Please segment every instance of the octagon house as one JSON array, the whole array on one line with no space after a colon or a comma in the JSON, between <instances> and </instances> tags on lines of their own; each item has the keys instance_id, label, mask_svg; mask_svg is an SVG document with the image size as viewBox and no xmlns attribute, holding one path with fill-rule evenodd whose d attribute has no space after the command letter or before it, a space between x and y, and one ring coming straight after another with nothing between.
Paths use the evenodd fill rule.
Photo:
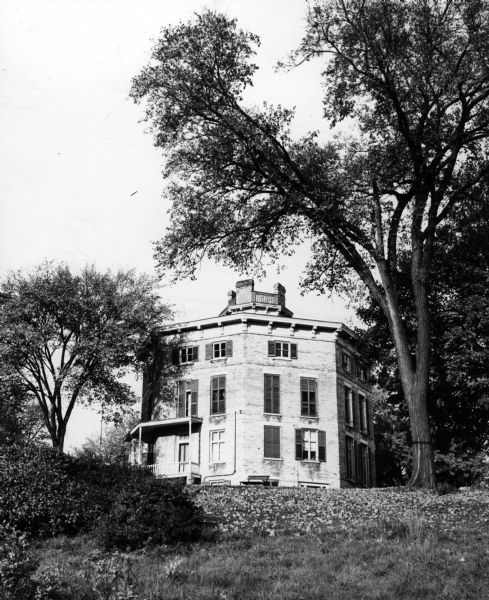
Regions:
<instances>
[{"instance_id":1,"label":"octagon house","mask_svg":"<svg viewBox=\"0 0 489 600\"><path fill-rule=\"evenodd\" d=\"M152 363L143 377L141 421L131 432L132 441L131 462L149 467L159 477L186 477L187 481L204 485L235 485L260 483L265 485L327 487L367 487L375 484L373 430L369 407L370 395L366 369L357 350L354 333L342 323L294 317L285 302L285 287L276 283L273 293L255 291L253 280L237 281L236 290L229 292L227 307L216 317L167 326L157 335L157 345L164 350L154 354ZM168 362L176 374L170 383L162 383L161 373L168 370Z\"/></svg>"}]
</instances>

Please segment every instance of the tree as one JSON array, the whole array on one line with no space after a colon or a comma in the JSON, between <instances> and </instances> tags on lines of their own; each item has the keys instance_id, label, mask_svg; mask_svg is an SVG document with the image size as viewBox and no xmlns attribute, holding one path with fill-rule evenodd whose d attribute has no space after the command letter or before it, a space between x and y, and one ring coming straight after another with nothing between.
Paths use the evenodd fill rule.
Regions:
<instances>
[{"instance_id":1,"label":"tree","mask_svg":"<svg viewBox=\"0 0 489 600\"><path fill-rule=\"evenodd\" d=\"M87 266L78 274L72 274L67 266L45 263L26 275L20 272L10 274L1 285L4 296L3 306L0 312L0 360L16 373L29 393L37 400L54 448L62 454L67 425L74 407L78 401L103 403L106 414L114 414L135 401L134 395L127 384L121 382L120 378L130 370L140 368L138 353L147 338L170 314L170 309L161 303L155 291L155 280L143 275L137 275L132 271L98 273L93 266Z\"/></svg>"},{"instance_id":2,"label":"tree","mask_svg":"<svg viewBox=\"0 0 489 600\"><path fill-rule=\"evenodd\" d=\"M5 365L0 365L0 445L9 445L16 444L25 446L45 441L47 433L41 411L19 376L14 372L8 370Z\"/></svg>"},{"instance_id":3,"label":"tree","mask_svg":"<svg viewBox=\"0 0 489 600\"><path fill-rule=\"evenodd\" d=\"M109 425L100 435L95 435L88 437L79 449L74 454L79 458L86 458L90 460L97 460L105 464L128 464L130 448L126 435L140 422L140 416L139 412L133 411L127 413L118 421Z\"/></svg>"},{"instance_id":4,"label":"tree","mask_svg":"<svg viewBox=\"0 0 489 600\"><path fill-rule=\"evenodd\" d=\"M279 107L246 108L243 97L257 67L251 62L258 37L236 29L236 22L213 12L202 13L194 22L165 28L153 51L152 60L133 81L132 99L146 102L146 118L155 134L155 144L166 152L167 196L172 204L170 230L155 248L159 268L174 269L175 277L192 276L203 254L244 271L260 268L264 256L273 261L292 252L294 245L306 238L312 239L313 255L303 286L320 292L333 288L350 294L358 282L380 307L394 344L404 396L408 407L413 448L411 485L431 487L435 484L432 446L427 409L430 344L429 276L437 230L456 204L464 205L465 197L488 177L489 93L489 9L486 1L428 0L319 0L309 3L305 36L291 60L294 64L315 59L324 61L324 116L330 126L348 118L354 126L352 135L333 142L321 142L318 131L293 141L289 129L294 111ZM413 291L416 337L410 345L399 305L399 251L409 256L409 283Z\"/></svg>"},{"instance_id":5,"label":"tree","mask_svg":"<svg viewBox=\"0 0 489 600\"><path fill-rule=\"evenodd\" d=\"M431 335L432 361L430 370L428 410L436 457L435 464L439 478L449 483L466 485L477 477L489 445L489 292L489 215L488 190L484 190L483 197L473 198L465 204L464 211L455 210L438 232L438 244L434 249L430 278L431 285L430 304L432 319ZM383 447L388 446L386 454L394 464L394 469L387 468L386 481L390 483L393 477L398 478L399 467L406 467L409 459L405 442L408 435L407 414L401 402L401 388L394 350L385 322L377 306L371 303L357 311L369 328L360 333L371 361L375 366L376 381L386 392L376 406L377 418L376 432ZM412 294L407 271L409 266L407 261L401 260L404 269L400 291L400 308L411 341L415 334Z\"/></svg>"}]
</instances>

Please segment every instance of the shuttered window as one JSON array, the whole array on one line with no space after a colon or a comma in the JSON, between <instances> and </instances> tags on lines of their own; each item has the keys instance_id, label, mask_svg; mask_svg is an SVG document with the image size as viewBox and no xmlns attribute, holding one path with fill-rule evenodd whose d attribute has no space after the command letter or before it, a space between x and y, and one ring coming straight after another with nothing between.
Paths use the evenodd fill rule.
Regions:
<instances>
[{"instance_id":1,"label":"shuttered window","mask_svg":"<svg viewBox=\"0 0 489 600\"><path fill-rule=\"evenodd\" d=\"M208 360L219 358L231 357L233 354L233 345L231 340L220 342L215 342L210 344L206 344L205 349L205 359Z\"/></svg>"},{"instance_id":2,"label":"shuttered window","mask_svg":"<svg viewBox=\"0 0 489 600\"><path fill-rule=\"evenodd\" d=\"M346 371L350 373L352 372L352 360L351 356L345 353L342 353L342 368Z\"/></svg>"},{"instance_id":3,"label":"shuttered window","mask_svg":"<svg viewBox=\"0 0 489 600\"><path fill-rule=\"evenodd\" d=\"M197 416L198 408L198 380L187 380L178 382L178 400L177 415L180 419L182 417Z\"/></svg>"},{"instance_id":4,"label":"shuttered window","mask_svg":"<svg viewBox=\"0 0 489 600\"><path fill-rule=\"evenodd\" d=\"M216 376L211 378L211 414L225 414L225 398L226 376Z\"/></svg>"},{"instance_id":5,"label":"shuttered window","mask_svg":"<svg viewBox=\"0 0 489 600\"><path fill-rule=\"evenodd\" d=\"M264 413L280 414L280 379L279 375L264 374Z\"/></svg>"},{"instance_id":6,"label":"shuttered window","mask_svg":"<svg viewBox=\"0 0 489 600\"><path fill-rule=\"evenodd\" d=\"M264 426L264 458L273 458L278 459L281 457L280 452L280 427L272 426Z\"/></svg>"},{"instance_id":7,"label":"shuttered window","mask_svg":"<svg viewBox=\"0 0 489 600\"><path fill-rule=\"evenodd\" d=\"M301 378L300 382L301 402L301 416L317 416L317 380L310 378Z\"/></svg>"},{"instance_id":8,"label":"shuttered window","mask_svg":"<svg viewBox=\"0 0 489 600\"><path fill-rule=\"evenodd\" d=\"M296 460L326 461L326 431L307 429L297 429L295 437L296 443Z\"/></svg>"},{"instance_id":9,"label":"shuttered window","mask_svg":"<svg viewBox=\"0 0 489 600\"><path fill-rule=\"evenodd\" d=\"M350 480L354 481L355 477L355 447L354 440L350 437L346 435L345 442L345 447L346 469L346 478Z\"/></svg>"},{"instance_id":10,"label":"shuttered window","mask_svg":"<svg viewBox=\"0 0 489 600\"><path fill-rule=\"evenodd\" d=\"M293 343L284 342L278 341L268 341L268 356L275 357L288 358L297 359L298 353L297 348L297 344Z\"/></svg>"},{"instance_id":11,"label":"shuttered window","mask_svg":"<svg viewBox=\"0 0 489 600\"><path fill-rule=\"evenodd\" d=\"M191 347L180 348L179 353L179 362L183 364L198 361L198 346L193 346Z\"/></svg>"}]
</instances>

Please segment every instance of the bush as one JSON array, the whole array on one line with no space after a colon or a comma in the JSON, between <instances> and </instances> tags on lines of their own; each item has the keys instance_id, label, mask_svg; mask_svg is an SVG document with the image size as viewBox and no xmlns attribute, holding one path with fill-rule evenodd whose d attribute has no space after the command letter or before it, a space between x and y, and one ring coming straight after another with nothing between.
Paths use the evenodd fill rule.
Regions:
<instances>
[{"instance_id":1,"label":"bush","mask_svg":"<svg viewBox=\"0 0 489 600\"><path fill-rule=\"evenodd\" d=\"M19 448L15 446L3 449L0 458L0 478L2 485L0 492L0 521L8 522L17 529L35 536L42 537L64 533L76 533L87 519L84 514L86 489L67 474L68 457L58 457L51 449L44 447Z\"/></svg>"},{"instance_id":2,"label":"bush","mask_svg":"<svg viewBox=\"0 0 489 600\"><path fill-rule=\"evenodd\" d=\"M52 449L44 447L21 448L11 447L3 449L0 455L0 521L9 522L17 529L34 537L45 537L63 534L73 534L90 529L96 525L99 519L108 514L115 499L131 480L135 486L152 476L146 470L132 467L117 465L104 465L97 461L80 460L67 456L57 456Z\"/></svg>"},{"instance_id":3,"label":"bush","mask_svg":"<svg viewBox=\"0 0 489 600\"><path fill-rule=\"evenodd\" d=\"M204 525L203 512L193 503L181 482L150 478L143 480L131 479L116 499L107 517L102 521L97 539L104 549L118 548L124 550L131 550L151 545L193 541L199 539L203 532Z\"/></svg>"},{"instance_id":4,"label":"bush","mask_svg":"<svg viewBox=\"0 0 489 600\"><path fill-rule=\"evenodd\" d=\"M0 525L0 600L29 600L35 596L37 586L33 578L37 565L29 556L28 551L28 545L25 536L20 534L12 527L8 525Z\"/></svg>"}]
</instances>

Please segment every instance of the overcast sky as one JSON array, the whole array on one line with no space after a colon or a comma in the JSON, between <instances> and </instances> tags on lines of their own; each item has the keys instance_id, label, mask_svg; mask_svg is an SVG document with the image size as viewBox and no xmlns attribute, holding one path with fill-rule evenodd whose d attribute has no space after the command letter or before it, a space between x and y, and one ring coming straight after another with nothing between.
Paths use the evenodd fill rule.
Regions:
<instances>
[{"instance_id":1,"label":"overcast sky","mask_svg":"<svg viewBox=\"0 0 489 600\"><path fill-rule=\"evenodd\" d=\"M255 61L260 68L249 100L258 103L264 100L298 108L293 130L298 135L312 129L328 130L321 118L320 65L306 65L289 73L276 73L273 67L299 43L305 18L305 0L158 0L0 0L0 126L2 133L0 144L0 273L19 268L29 268L45 259L63 261L76 269L89 262L101 269L133 268L153 274L152 242L161 237L168 223L167 208L161 197L163 188L161 173L163 158L140 121L144 110L128 98L131 79L149 59L152 43L162 27L187 19L204 8L219 10L236 19L241 27L258 34L262 42ZM226 294L240 276L225 268L205 263L197 281L162 287L162 298L175 305L178 321L216 315L226 303ZM287 287L287 305L298 315L350 322L351 316L341 303L313 295L300 296L298 284L308 245L289 261L280 276L270 269L265 280L255 283L258 290L269 291L277 280ZM92 425L87 417L77 416L76 433L70 428L71 440L79 440Z\"/></svg>"}]
</instances>

